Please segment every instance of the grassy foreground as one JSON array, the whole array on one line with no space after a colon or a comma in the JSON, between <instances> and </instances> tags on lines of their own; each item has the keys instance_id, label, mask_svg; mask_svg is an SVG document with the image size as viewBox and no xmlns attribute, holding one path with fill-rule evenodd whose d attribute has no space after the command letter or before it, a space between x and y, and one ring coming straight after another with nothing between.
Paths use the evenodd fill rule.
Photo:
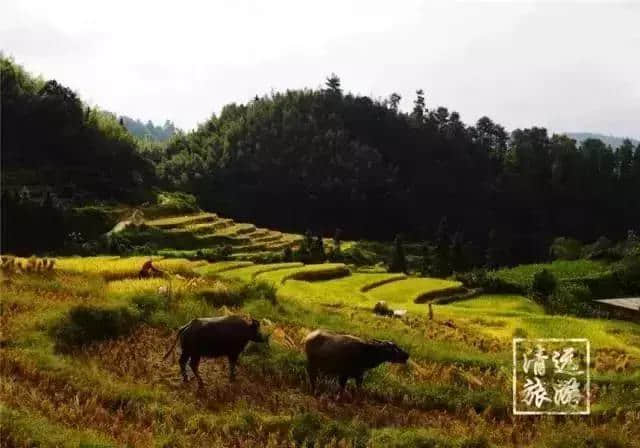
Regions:
<instances>
[{"instance_id":1,"label":"grassy foreground","mask_svg":"<svg viewBox=\"0 0 640 448\"><path fill-rule=\"evenodd\" d=\"M259 265L231 262L209 264L181 259L159 260L157 266L172 273L171 279L136 279L137 272L145 258L96 257L59 259L53 272L8 274L2 278L0 417L2 421L1 446L241 446L474 447L497 446L553 447L640 447L640 325L627 322L545 315L540 307L522 296L485 296L446 305L433 305L434 320L429 319L426 305L413 303L417 296L456 285L443 280L406 278L402 275L351 273L339 264L300 266L296 264ZM591 417L514 417L511 413L511 339L515 337L588 337L592 343L594 404ZM335 401L336 384L324 383L317 397L308 392L301 341L308 331L318 327L394 341L410 352L412 361L406 366L382 366L368 374L363 391ZM272 336L270 346L250 345L240 361L237 382L228 384L225 360L205 361L200 369L207 386L201 393L194 383L181 384L175 358L162 363L162 357L175 336L174 329L194 317L226 314L241 313L261 319L264 331ZM401 319L381 317L370 312L374 303L382 299L409 312Z\"/></svg>"}]
</instances>

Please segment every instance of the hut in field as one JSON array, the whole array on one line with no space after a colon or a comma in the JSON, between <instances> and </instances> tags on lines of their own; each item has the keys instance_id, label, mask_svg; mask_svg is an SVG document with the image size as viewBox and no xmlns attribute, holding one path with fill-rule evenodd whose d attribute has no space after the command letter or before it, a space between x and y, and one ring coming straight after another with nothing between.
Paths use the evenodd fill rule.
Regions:
<instances>
[{"instance_id":1,"label":"hut in field","mask_svg":"<svg viewBox=\"0 0 640 448\"><path fill-rule=\"evenodd\" d=\"M615 298L611 299L603 299L595 300L599 308L607 312L614 318L619 318L636 321L640 322L640 298Z\"/></svg>"}]
</instances>

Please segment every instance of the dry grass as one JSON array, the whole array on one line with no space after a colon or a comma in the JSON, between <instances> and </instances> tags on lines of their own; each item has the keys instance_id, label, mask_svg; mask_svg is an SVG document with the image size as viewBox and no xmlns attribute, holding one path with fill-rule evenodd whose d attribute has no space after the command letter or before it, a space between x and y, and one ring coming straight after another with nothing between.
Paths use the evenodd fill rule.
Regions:
<instances>
[{"instance_id":1,"label":"dry grass","mask_svg":"<svg viewBox=\"0 0 640 448\"><path fill-rule=\"evenodd\" d=\"M59 270L66 272L94 275L99 275L108 281L118 280L130 278L136 278L144 263L151 258L147 256L138 256L140 257L116 258L118 259L99 257L79 257L61 258L57 259L57 265ZM182 276L193 276L195 267L201 266L207 262L199 261L194 262L184 259L163 259L160 257L153 257L154 267L171 274L178 274Z\"/></svg>"},{"instance_id":2,"label":"dry grass","mask_svg":"<svg viewBox=\"0 0 640 448\"><path fill-rule=\"evenodd\" d=\"M509 395L510 370L501 368L501 355L509 350L504 338L487 336L481 329L498 320L508 322L515 317L496 316L497 299L482 298L463 307L442 306L433 322L417 312L402 320L377 317L357 306L324 307L330 296L320 297L322 290L350 300L368 300L361 287L385 279L362 274L322 282L286 281L276 304L255 300L234 308L211 308L198 294L221 280L178 278L173 286L182 289L173 309L160 309L160 319L152 319L127 336L95 343L70 354L55 353L48 327L75 305L89 303L99 307L126 304L142 294L156 294L167 280L122 278L115 280L104 272L127 272L122 266L112 267L123 260L84 259L100 267L82 268L75 259L57 272L14 276L3 286L2 329L3 344L0 353L0 395L3 430L0 441L5 446L78 446L83 443L141 447L162 446L280 447L302 445L305 436L317 446L403 447L414 446L489 446L547 447L568 446L639 446L640 411L630 404L638 384L598 383L597 399L604 410L591 417L576 419L534 418L524 422L498 410L487 393ZM390 338L411 349L412 361L408 366L384 366L369 373L363 390L357 394L351 385L342 400L335 400L336 385L325 383L316 397L308 393L301 339L316 326L347 331L367 337ZM240 359L237 382L229 384L226 359L204 360L201 370L207 388L200 392L194 383L182 384L175 359L162 362L162 356L175 337L173 328L198 315L217 315L225 313L243 313L262 319L264 331L271 334L271 347L251 344ZM604 373L629 376L639 369L628 352L610 348L596 354L597 369ZM601 342L625 338L639 327L606 321L606 329L619 328ZM263 266L247 270L259 278L273 276L279 280L300 268L257 273ZM504 300L504 312L517 313L523 302ZM511 323L492 328L499 332L509 331ZM529 309L517 318L534 314L536 309ZM480 363L468 363L466 357L485 361Z\"/></svg>"}]
</instances>

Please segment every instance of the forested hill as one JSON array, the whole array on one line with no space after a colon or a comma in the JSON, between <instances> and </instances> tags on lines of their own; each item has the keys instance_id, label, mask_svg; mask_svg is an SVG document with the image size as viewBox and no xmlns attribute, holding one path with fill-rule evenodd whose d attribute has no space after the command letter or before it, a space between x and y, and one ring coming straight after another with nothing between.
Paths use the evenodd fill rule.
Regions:
<instances>
[{"instance_id":1,"label":"forested hill","mask_svg":"<svg viewBox=\"0 0 640 448\"><path fill-rule=\"evenodd\" d=\"M338 226L351 237L390 238L398 231L417 239L432 238L441 219L447 216L450 229L464 232L464 239L483 244L492 230L515 260L544 257L552 236L567 235L590 241L602 235L619 236L640 223L640 148L628 141L616 152L599 140L589 139L580 144L563 135L550 136L544 128L517 129L509 135L502 126L485 117L468 127L456 112L430 105L422 92L418 90L411 113L398 111L399 96L394 94L382 102L342 92L339 78L331 77L323 90L291 90L257 98L245 105L230 104L192 133L173 139L162 154L154 155L160 181L167 187L194 192L205 207L236 218L278 228L330 233Z\"/></svg>"},{"instance_id":2,"label":"forested hill","mask_svg":"<svg viewBox=\"0 0 640 448\"><path fill-rule=\"evenodd\" d=\"M3 193L14 193L18 190L37 194L50 190L64 197L89 200L102 199L112 199L130 202L143 199L147 187L155 182L154 166L138 152L138 142L119 122L114 115L85 105L71 89L54 80L45 80L31 76L23 68L4 57L0 57L2 122L1 151Z\"/></svg>"},{"instance_id":3,"label":"forested hill","mask_svg":"<svg viewBox=\"0 0 640 448\"><path fill-rule=\"evenodd\" d=\"M382 101L343 92L338 77L331 76L323 89L290 90L256 98L246 104L229 104L191 133L176 133L164 144L135 138L114 115L84 106L74 92L60 83L33 78L8 59L2 59L2 191L18 191L25 185L92 201L102 199L133 202L146 200L148 192L154 187L195 193L204 209L262 226L291 231L331 234L340 227L345 238L391 239L399 231L410 239L422 240L436 237L440 221L447 220L449 232L482 248L490 238L510 260L522 261L546 257L549 242L556 236L569 236L590 242L603 234L615 240L640 223L640 146L627 141L615 152L600 140L590 138L579 144L565 135L550 135L542 128L517 129L511 133L485 116L472 126L464 123L458 113L431 105L421 90L417 92L412 112L400 112L397 93Z\"/></svg>"}]
</instances>

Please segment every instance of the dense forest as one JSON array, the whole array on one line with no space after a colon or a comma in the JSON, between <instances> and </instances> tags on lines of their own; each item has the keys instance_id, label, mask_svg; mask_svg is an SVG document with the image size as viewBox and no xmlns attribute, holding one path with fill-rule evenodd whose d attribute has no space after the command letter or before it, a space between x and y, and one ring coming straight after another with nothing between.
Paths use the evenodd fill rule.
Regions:
<instances>
[{"instance_id":1,"label":"dense forest","mask_svg":"<svg viewBox=\"0 0 640 448\"><path fill-rule=\"evenodd\" d=\"M332 75L321 90L290 90L256 98L246 104L229 104L191 133L176 133L165 143L145 142L133 136L115 116L84 106L72 91L55 81L36 80L8 59L2 59L2 186L15 192L10 203L18 203L22 185L37 186L63 196L72 189L74 198L136 202L143 200L152 187L194 193L203 208L266 226L301 232L307 229L330 236L339 227L345 238L391 239L400 232L409 240L433 239L444 216L450 232L482 249L490 242L500 246L505 262L543 259L554 236L568 236L588 242L604 235L617 240L640 223L640 147L627 140L615 151L598 139L587 139L580 144L565 135L549 135L544 128L517 129L510 133L486 116L471 125L465 124L458 113L430 105L424 92L418 90L410 113L399 110L400 96L394 93L382 101L343 92L338 76Z\"/></svg>"},{"instance_id":2,"label":"dense forest","mask_svg":"<svg viewBox=\"0 0 640 448\"><path fill-rule=\"evenodd\" d=\"M153 166L139 153L137 140L120 124L115 115L84 105L73 91L55 80L44 80L32 77L12 61L0 58L2 105L2 178L3 190L16 190L28 185L28 194L40 196L47 187L63 197L83 197L134 201L138 199L142 186L155 182Z\"/></svg>"},{"instance_id":3,"label":"dense forest","mask_svg":"<svg viewBox=\"0 0 640 448\"><path fill-rule=\"evenodd\" d=\"M464 238L483 246L492 232L513 260L532 260L546 256L548 245L554 236L563 235L590 241L604 234L617 239L640 222L640 147L626 141L615 152L600 140L588 139L578 146L574 140L562 135L550 135L542 128L517 129L510 134L501 126L485 116L472 126L465 125L458 114L443 107L430 107L424 93L418 90L411 113L399 111L397 93L382 101L342 92L337 76L330 77L323 90L292 90L258 98L244 105L230 104L192 133L175 138L153 159L162 186L193 192L207 208L262 224L300 231L308 227L327 234L339 226L348 237L390 239L399 231L411 239L432 239L443 216L448 218L449 230L464 232Z\"/></svg>"}]
</instances>

